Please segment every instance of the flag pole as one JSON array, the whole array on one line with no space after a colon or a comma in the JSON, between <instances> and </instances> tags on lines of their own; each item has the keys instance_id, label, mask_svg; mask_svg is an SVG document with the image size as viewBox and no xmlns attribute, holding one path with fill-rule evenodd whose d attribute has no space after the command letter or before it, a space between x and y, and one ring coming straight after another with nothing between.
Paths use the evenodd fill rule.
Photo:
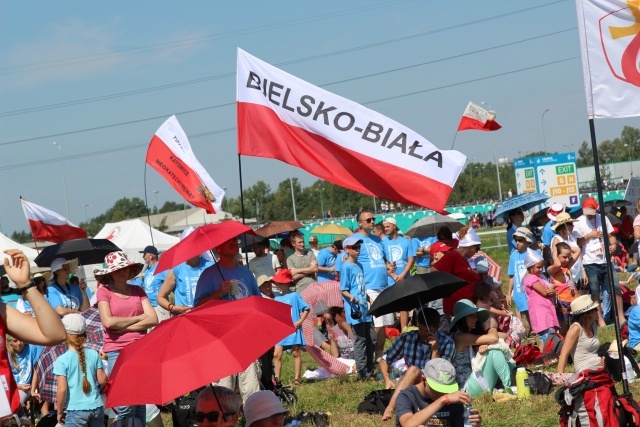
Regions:
<instances>
[{"instance_id":1,"label":"flag pole","mask_svg":"<svg viewBox=\"0 0 640 427\"><path fill-rule=\"evenodd\" d=\"M598 196L599 212L601 218L602 230L606 263L606 268L608 269L609 285L609 290L614 320L615 334L617 343L617 347L622 375L623 391L625 394L629 393L629 388L625 365L621 334L621 328L618 322L618 316L617 305L615 300L616 296L614 284L614 277L612 269L611 255L609 250L608 233L606 226L606 215L603 196L597 147L594 119L590 117L589 122L592 150L594 159L595 175Z\"/></svg>"},{"instance_id":2,"label":"flag pole","mask_svg":"<svg viewBox=\"0 0 640 427\"><path fill-rule=\"evenodd\" d=\"M241 209L242 221L244 225L246 223L245 216L244 198L243 193L242 172L241 159L241 155L242 154L238 153L238 157L239 179L240 189ZM249 263L248 255L248 251L245 251L245 258L248 268L248 261ZM246 237L242 239L246 247Z\"/></svg>"},{"instance_id":3,"label":"flag pole","mask_svg":"<svg viewBox=\"0 0 640 427\"><path fill-rule=\"evenodd\" d=\"M456 141L457 135L459 131L457 128L456 131L454 135L453 144L452 142L451 150L453 150L454 146Z\"/></svg>"},{"instance_id":4,"label":"flag pole","mask_svg":"<svg viewBox=\"0 0 640 427\"><path fill-rule=\"evenodd\" d=\"M497 157L496 142L496 137L494 133L493 138L494 158L494 160L496 163L497 183L498 181L499 198L502 203L503 198L501 187L500 173L499 166L499 162Z\"/></svg>"},{"instance_id":5,"label":"flag pole","mask_svg":"<svg viewBox=\"0 0 640 427\"><path fill-rule=\"evenodd\" d=\"M153 236L149 210L148 206L147 193L147 165L146 158L145 156L144 177L144 189L145 205L147 213L148 222L151 239L152 246L155 246Z\"/></svg>"}]
</instances>

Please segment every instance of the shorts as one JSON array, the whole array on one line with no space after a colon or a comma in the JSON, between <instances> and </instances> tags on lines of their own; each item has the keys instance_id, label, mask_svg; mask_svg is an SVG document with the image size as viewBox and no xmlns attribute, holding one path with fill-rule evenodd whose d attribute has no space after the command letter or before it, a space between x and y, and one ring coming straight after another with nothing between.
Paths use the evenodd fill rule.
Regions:
<instances>
[{"instance_id":1,"label":"shorts","mask_svg":"<svg viewBox=\"0 0 640 427\"><path fill-rule=\"evenodd\" d=\"M589 284L589 291L591 296L601 294L603 290L609 288L609 270L606 264L584 264L585 269ZM621 295L621 289L618 280L618 276L614 271L613 280L616 294Z\"/></svg>"},{"instance_id":2,"label":"shorts","mask_svg":"<svg viewBox=\"0 0 640 427\"><path fill-rule=\"evenodd\" d=\"M548 329L537 333L542 343L545 343L547 339L548 336L553 333L557 332L556 328L554 327Z\"/></svg>"},{"instance_id":3,"label":"shorts","mask_svg":"<svg viewBox=\"0 0 640 427\"><path fill-rule=\"evenodd\" d=\"M390 326L394 324L395 320L394 313L383 315L378 317L372 316L374 325L375 328L386 326ZM375 290L369 289L365 291L367 295L370 299L371 305L373 303L382 290Z\"/></svg>"},{"instance_id":4,"label":"shorts","mask_svg":"<svg viewBox=\"0 0 640 427\"><path fill-rule=\"evenodd\" d=\"M570 302L561 301L557 301L556 308L556 312L558 319L560 322L569 323L570 317L571 308L570 306Z\"/></svg>"}]
</instances>

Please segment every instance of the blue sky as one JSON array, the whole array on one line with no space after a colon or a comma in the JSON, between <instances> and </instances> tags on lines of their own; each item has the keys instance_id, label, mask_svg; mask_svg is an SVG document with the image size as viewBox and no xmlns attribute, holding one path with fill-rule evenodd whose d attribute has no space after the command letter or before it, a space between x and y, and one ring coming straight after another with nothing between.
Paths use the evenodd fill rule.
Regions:
<instances>
[{"instance_id":1,"label":"blue sky","mask_svg":"<svg viewBox=\"0 0 640 427\"><path fill-rule=\"evenodd\" d=\"M503 128L496 133L461 132L455 146L473 161L492 161L494 137L499 157L517 158L519 152L543 150L542 112L547 146L550 151L568 151L589 138L574 1L429 2L416 0L329 2L259 1L230 2L191 1L178 3L159 0L152 2L3 2L0 17L0 176L3 200L0 206L0 225L5 234L28 228L18 200L19 196L65 215L61 165L64 166L71 221L84 221L84 204L90 217L100 214L121 197L144 197L144 150L154 132L166 118L175 113L187 134L197 157L219 185L227 188L231 198L239 195L235 121L235 85L236 51L238 47L307 81L372 108L417 131L441 149L449 149L461 116L469 100L493 107ZM261 178L273 187L289 176L289 168L274 160L243 157L243 184L248 187ZM158 190L158 203L181 199L151 168L146 177L150 206L155 203L152 192ZM640 127L640 118L596 121L598 140L616 138L625 125ZM306 186L316 178L295 168L292 173Z\"/></svg>"}]
</instances>

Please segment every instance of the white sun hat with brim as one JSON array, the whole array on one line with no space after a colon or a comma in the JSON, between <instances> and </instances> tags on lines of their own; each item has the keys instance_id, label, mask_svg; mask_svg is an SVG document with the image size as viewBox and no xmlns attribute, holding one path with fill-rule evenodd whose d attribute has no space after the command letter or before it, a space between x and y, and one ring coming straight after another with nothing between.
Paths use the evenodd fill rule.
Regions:
<instances>
[{"instance_id":1,"label":"white sun hat with brim","mask_svg":"<svg viewBox=\"0 0 640 427\"><path fill-rule=\"evenodd\" d=\"M97 281L103 284L110 284L112 279L109 275L114 272L130 266L128 280L135 278L142 270L144 266L143 264L135 262L129 260L124 252L120 251L116 251L108 254L105 258L105 268L94 270L94 276Z\"/></svg>"},{"instance_id":2,"label":"white sun hat with brim","mask_svg":"<svg viewBox=\"0 0 640 427\"><path fill-rule=\"evenodd\" d=\"M479 245L481 245L481 241L478 235L473 228L469 228L467 232L464 237L459 240L458 248L459 247L471 247Z\"/></svg>"},{"instance_id":3,"label":"white sun hat with brim","mask_svg":"<svg viewBox=\"0 0 640 427\"><path fill-rule=\"evenodd\" d=\"M51 264L51 280L55 280L55 272L61 269L65 265L69 265L70 273L72 274L76 272L78 268L78 259L69 260L60 257L53 260Z\"/></svg>"},{"instance_id":4,"label":"white sun hat with brim","mask_svg":"<svg viewBox=\"0 0 640 427\"><path fill-rule=\"evenodd\" d=\"M599 303L592 300L590 295L583 295L576 298L570 305L571 310L569 315L573 316L582 314L597 308L599 305Z\"/></svg>"}]
</instances>

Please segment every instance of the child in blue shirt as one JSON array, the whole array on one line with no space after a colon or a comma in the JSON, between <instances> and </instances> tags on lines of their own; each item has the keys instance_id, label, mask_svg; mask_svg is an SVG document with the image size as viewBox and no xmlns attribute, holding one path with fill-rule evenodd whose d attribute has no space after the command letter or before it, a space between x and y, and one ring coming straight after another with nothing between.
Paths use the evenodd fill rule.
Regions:
<instances>
[{"instance_id":1,"label":"child in blue shirt","mask_svg":"<svg viewBox=\"0 0 640 427\"><path fill-rule=\"evenodd\" d=\"M19 391L21 403L24 404L29 396L35 365L44 347L31 344L27 344L11 336L6 335L7 346L7 350L9 357L12 373Z\"/></svg>"},{"instance_id":2,"label":"child in blue shirt","mask_svg":"<svg viewBox=\"0 0 640 427\"><path fill-rule=\"evenodd\" d=\"M513 234L513 238L515 245L515 249L511 252L510 257L508 270L509 280L508 292L506 296L507 300L507 306L510 307L514 304L516 308L516 316L523 321L525 328L525 336L529 335L531 330L529 319L528 304L523 281L528 272L524 262L529 245L532 244L531 231L524 227L519 227Z\"/></svg>"}]
</instances>

